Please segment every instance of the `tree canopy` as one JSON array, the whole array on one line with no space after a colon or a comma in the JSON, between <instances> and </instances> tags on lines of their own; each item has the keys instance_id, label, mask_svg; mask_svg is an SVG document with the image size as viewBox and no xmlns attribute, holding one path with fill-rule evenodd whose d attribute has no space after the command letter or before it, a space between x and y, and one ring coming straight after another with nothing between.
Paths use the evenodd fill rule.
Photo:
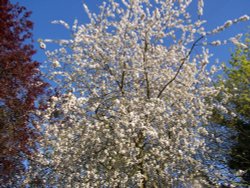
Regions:
<instances>
[{"instance_id":1,"label":"tree canopy","mask_svg":"<svg viewBox=\"0 0 250 188\"><path fill-rule=\"evenodd\" d=\"M39 69L39 63L31 59L35 51L32 44L32 34L31 32L33 24L29 19L31 12L28 12L25 7L21 6L18 4L13 5L7 0L1 0L0 5L0 69L0 144L0 184L6 184L7 181L24 170L22 153L27 155L31 154L31 141L35 138L36 134L30 126L29 122L30 112L36 108L34 102L40 94L42 94L46 85L41 79Z\"/></svg>"},{"instance_id":2,"label":"tree canopy","mask_svg":"<svg viewBox=\"0 0 250 188\"><path fill-rule=\"evenodd\" d=\"M46 52L48 59L46 66L46 76L57 88L45 111L36 111L40 118L36 123L41 130L41 136L38 142L39 151L30 161L29 172L26 174L24 184L31 185L39 183L45 186L73 187L173 187L203 185L214 186L219 185L221 181L229 182L228 177L223 176L223 172L218 171L211 161L214 156L208 145L204 136L209 135L211 139L219 140L202 125L207 124L214 109L226 109L221 103L216 103L214 99L220 93L220 89L214 86L210 81L217 68L215 65L210 71L207 67L210 55L207 44L220 45L228 41L210 41L209 37L218 33L238 22L250 19L246 15L236 19L227 21L222 25L210 31L206 31L203 25L206 21L201 19L204 4L202 0L198 1L198 16L194 18L189 12L189 7L193 2L189 0L167 1L159 0L151 1L147 0L119 1L110 0L101 4L99 14L92 13L84 3L85 10L91 22L81 25L76 20L71 28L67 22L60 20L52 22L61 24L72 32L71 40L40 40L41 48L46 49L45 43L53 42L58 44L60 48ZM236 37L231 39L235 43L239 42Z\"/></svg>"},{"instance_id":3,"label":"tree canopy","mask_svg":"<svg viewBox=\"0 0 250 188\"><path fill-rule=\"evenodd\" d=\"M221 113L221 111L217 111L214 113L213 120L215 122L223 125L228 126L235 130L239 134L235 137L233 137L236 143L231 152L231 159L229 162L230 167L237 170L242 171L240 174L243 178L249 185L250 181L250 122L250 54L249 47L250 41L248 33L246 36L244 45L236 45L236 49L234 53L232 53L231 59L229 62L229 66L224 66L224 73L219 80L219 85L224 87L224 92L228 95L228 99L224 105L228 111L225 113ZM219 96L219 100L223 102L223 96Z\"/></svg>"}]
</instances>

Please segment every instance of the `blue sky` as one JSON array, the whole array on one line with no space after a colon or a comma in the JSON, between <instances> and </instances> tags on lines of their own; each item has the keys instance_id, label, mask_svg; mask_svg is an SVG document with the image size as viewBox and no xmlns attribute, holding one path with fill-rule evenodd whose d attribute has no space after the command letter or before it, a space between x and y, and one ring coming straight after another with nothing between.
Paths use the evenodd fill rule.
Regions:
<instances>
[{"instance_id":1,"label":"blue sky","mask_svg":"<svg viewBox=\"0 0 250 188\"><path fill-rule=\"evenodd\" d=\"M22 5L26 6L29 10L33 12L31 19L34 23L34 31L33 31L35 42L39 38L45 39L48 38L56 39L63 38L69 38L70 34L66 29L59 25L51 24L51 21L56 20L64 20L70 24L72 24L75 18L77 18L81 24L88 22L87 16L84 11L82 4L83 0L17 0L11 0L12 3L18 2ZM250 0L204 0L205 4L204 14L203 19L207 20L206 28L211 29L219 25L222 25L226 20L237 18L245 14L250 15ZM250 30L250 29L247 29L250 24L249 20L248 22L240 23L231 27L227 30L216 36L212 39L225 39L233 36L238 33L245 33ZM217 58L221 61L225 62L229 59L230 55L230 51L233 47L233 45L227 45L225 46L215 47L211 48L211 52L215 55L213 56L212 61ZM97 11L100 4L101 4L102 0L84 0L84 1L89 7L90 11ZM43 51L39 48L37 42L35 46L38 51L34 58L40 62L43 62L46 58ZM192 7L190 11L196 11L196 7ZM197 0L193 0L195 5Z\"/></svg>"}]
</instances>

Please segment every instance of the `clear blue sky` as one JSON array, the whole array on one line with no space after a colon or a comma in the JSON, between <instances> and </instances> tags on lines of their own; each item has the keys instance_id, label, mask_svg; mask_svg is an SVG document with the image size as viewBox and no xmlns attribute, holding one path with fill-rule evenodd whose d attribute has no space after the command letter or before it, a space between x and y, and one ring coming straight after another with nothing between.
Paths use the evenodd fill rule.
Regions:
<instances>
[{"instance_id":1,"label":"clear blue sky","mask_svg":"<svg viewBox=\"0 0 250 188\"><path fill-rule=\"evenodd\" d=\"M34 33L33 31L35 42L39 38L45 39L46 38L58 39L59 38L69 38L70 34L66 29L59 25L49 23L54 20L64 20L70 24L72 24L74 19L77 18L80 23L86 23L88 20L86 15L83 9L82 4L83 0L12 0L10 1L14 3L18 2L22 5L26 6L29 10L33 12L31 19L34 23ZM203 18L207 20L206 28L210 29L223 24L226 20L233 19L245 14L250 15L250 0L204 0L205 6L204 14ZM250 30L246 28L250 26L250 22L240 23L232 27L213 38L216 39L225 39L233 36L238 33L244 33ZM227 61L230 56L230 49L234 45L226 45L228 46L213 47L211 51L214 55L213 60L218 57L222 61ZM84 0L84 1L89 7L90 11L97 11L100 4L101 4L102 0ZM38 48L38 44L35 44L36 48L39 52L33 58L39 61L43 62L46 58L43 51ZM192 7L191 11L196 11L196 9ZM197 0L192 1L197 2Z\"/></svg>"}]
</instances>

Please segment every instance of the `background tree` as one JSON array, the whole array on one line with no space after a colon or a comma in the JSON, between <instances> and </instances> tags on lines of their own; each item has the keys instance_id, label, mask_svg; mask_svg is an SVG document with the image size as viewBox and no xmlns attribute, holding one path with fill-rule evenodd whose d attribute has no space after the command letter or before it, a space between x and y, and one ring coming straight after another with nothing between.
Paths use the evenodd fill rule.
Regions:
<instances>
[{"instance_id":1,"label":"background tree","mask_svg":"<svg viewBox=\"0 0 250 188\"><path fill-rule=\"evenodd\" d=\"M226 23L211 31L206 32L203 26L204 21L193 17L188 11L192 1L186 0L173 1L169 0L160 0L150 1L146 0L116 1L111 0L101 4L99 14L91 13L86 5L84 6L91 23L78 26L76 20L72 28L66 23L60 20L53 23L59 23L71 30L71 40L51 40L59 45L59 49L52 51L47 51L48 61L46 65L47 77L57 86L59 93L52 98L45 112L38 112L41 119L37 123L41 129L41 140L39 140L39 151L30 161L30 170L26 177L26 183L31 184L40 179L45 186L52 187L172 187L190 186L196 179L205 184L212 183L218 185L219 173L214 174L213 179L209 177L214 167L205 163L209 158L210 151L205 143L203 135L209 134L202 125L207 123L214 107L223 108L220 104L213 105L214 97L220 92L211 84L210 74L206 67L209 62L210 53L205 45L201 48L203 40L209 40L208 36L220 32L234 23L241 21L248 20L249 16L244 16ZM203 1L199 0L198 7L198 13L200 18L203 8ZM44 42L52 42L50 40L41 41L41 47L46 48Z\"/></svg>"},{"instance_id":2,"label":"background tree","mask_svg":"<svg viewBox=\"0 0 250 188\"><path fill-rule=\"evenodd\" d=\"M22 163L24 154L28 155L32 153L31 144L32 146L32 141L37 135L29 122L30 116L30 112L36 108L34 101L42 94L46 85L40 78L39 63L31 59L35 51L32 43L32 35L31 31L33 27L33 23L29 19L31 12L26 11L26 8L18 4L12 5L9 0L1 0L0 3L0 60L0 144L0 184L2 185L6 184L9 178L19 174L23 171L24 167Z\"/></svg>"},{"instance_id":3,"label":"background tree","mask_svg":"<svg viewBox=\"0 0 250 188\"><path fill-rule=\"evenodd\" d=\"M232 148L231 155L231 159L229 162L229 167L243 172L239 173L242 175L244 180L249 184L250 184L250 123L250 53L249 46L250 42L249 35L246 35L245 44L243 45L238 45L236 42L236 51L232 55L231 59L229 62L229 66L225 66L224 71L224 76L218 81L219 85L224 87L224 91L228 99L224 106L226 107L226 113L222 113L221 111L215 111L213 116L213 120L217 123L226 126L228 126L236 131L239 134L235 137L236 145ZM219 100L223 102L225 95L220 95Z\"/></svg>"}]
</instances>

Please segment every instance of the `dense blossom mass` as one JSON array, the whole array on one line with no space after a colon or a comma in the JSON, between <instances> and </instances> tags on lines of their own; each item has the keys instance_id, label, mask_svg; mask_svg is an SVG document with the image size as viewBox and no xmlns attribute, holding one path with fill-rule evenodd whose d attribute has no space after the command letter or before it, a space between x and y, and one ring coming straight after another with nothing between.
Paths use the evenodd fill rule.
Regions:
<instances>
[{"instance_id":1,"label":"dense blossom mass","mask_svg":"<svg viewBox=\"0 0 250 188\"><path fill-rule=\"evenodd\" d=\"M204 4L202 0L198 0L198 19L187 11L193 0L157 0L153 1L145 0L123 0L119 3L111 0L100 6L99 14L91 13L86 4L84 8L90 20L89 24L79 25L76 20L72 28L62 20L52 22L61 24L72 32L72 40L40 40L40 47L46 49L46 42L54 42L59 44L60 48L53 51L46 51L48 58L46 69L47 78L57 87L55 94L51 99L46 112L37 112L41 119L36 121L41 130L41 138L39 142L39 154L30 160L29 173L24 182L31 185L37 183L49 186L66 187L168 187L189 186L198 182L202 184L218 184L219 174L208 179L208 174L213 171L213 166L205 162L210 160L210 150L207 146L204 137L208 132L204 127L214 108L226 109L214 101L214 97L221 91L211 83L211 77L220 67L212 66L210 72L207 67L209 60L210 54L206 44L222 45L221 41L210 42L208 37L221 31L233 24L240 21L249 20L248 15L228 22L212 31L205 31L203 25L205 21L201 19Z\"/></svg>"}]
</instances>

